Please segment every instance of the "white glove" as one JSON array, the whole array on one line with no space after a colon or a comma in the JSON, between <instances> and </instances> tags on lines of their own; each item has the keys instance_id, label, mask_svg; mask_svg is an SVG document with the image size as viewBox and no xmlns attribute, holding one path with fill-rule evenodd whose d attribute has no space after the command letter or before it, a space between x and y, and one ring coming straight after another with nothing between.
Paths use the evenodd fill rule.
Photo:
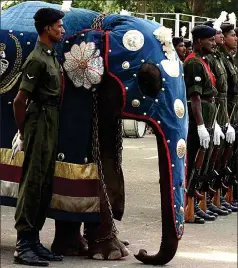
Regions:
<instances>
[{"instance_id":1,"label":"white glove","mask_svg":"<svg viewBox=\"0 0 238 268\"><path fill-rule=\"evenodd\" d=\"M200 145L206 149L209 147L210 140L210 136L204 124L200 125L197 126L198 134L200 141Z\"/></svg>"},{"instance_id":2,"label":"white glove","mask_svg":"<svg viewBox=\"0 0 238 268\"><path fill-rule=\"evenodd\" d=\"M226 134L226 141L231 144L235 141L235 129L229 124L228 123L228 128Z\"/></svg>"},{"instance_id":3,"label":"white glove","mask_svg":"<svg viewBox=\"0 0 238 268\"><path fill-rule=\"evenodd\" d=\"M22 151L23 149L23 141L24 143L23 139L22 139L20 134L19 131L18 132L14 137L13 141L12 142L12 153L10 161L11 163L12 158L13 160L17 152Z\"/></svg>"},{"instance_id":4,"label":"white glove","mask_svg":"<svg viewBox=\"0 0 238 268\"><path fill-rule=\"evenodd\" d=\"M215 146L216 145L219 146L220 144L220 138L224 139L225 137L225 136L220 127L217 123L216 121L215 125L214 134L213 142Z\"/></svg>"}]
</instances>

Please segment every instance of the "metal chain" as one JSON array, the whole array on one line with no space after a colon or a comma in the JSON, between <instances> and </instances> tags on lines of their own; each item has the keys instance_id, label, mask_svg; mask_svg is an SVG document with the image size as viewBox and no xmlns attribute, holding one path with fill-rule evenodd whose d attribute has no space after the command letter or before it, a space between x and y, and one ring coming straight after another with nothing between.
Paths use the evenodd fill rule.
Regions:
<instances>
[{"instance_id":1,"label":"metal chain","mask_svg":"<svg viewBox=\"0 0 238 268\"><path fill-rule=\"evenodd\" d=\"M93 19L93 24L91 25L91 29L101 29L104 19L107 15L103 13L100 14L96 17Z\"/></svg>"},{"instance_id":2,"label":"metal chain","mask_svg":"<svg viewBox=\"0 0 238 268\"><path fill-rule=\"evenodd\" d=\"M97 165L100 178L102 185L103 192L105 196L106 202L108 204L108 208L110 215L112 223L112 230L110 234L107 237L96 240L96 242L98 242L106 240L111 238L118 234L118 232L114 222L113 214L112 209L108 195L106 185L104 181L104 174L103 174L101 158L100 153L100 146L98 134L98 93L94 91L93 96L93 127L92 146L93 146L92 151L93 160Z\"/></svg>"},{"instance_id":3,"label":"metal chain","mask_svg":"<svg viewBox=\"0 0 238 268\"><path fill-rule=\"evenodd\" d=\"M117 157L116 162L116 168L119 175L121 173L122 157L123 146L122 129L122 120L120 117L117 121L117 127L116 144Z\"/></svg>"}]
</instances>

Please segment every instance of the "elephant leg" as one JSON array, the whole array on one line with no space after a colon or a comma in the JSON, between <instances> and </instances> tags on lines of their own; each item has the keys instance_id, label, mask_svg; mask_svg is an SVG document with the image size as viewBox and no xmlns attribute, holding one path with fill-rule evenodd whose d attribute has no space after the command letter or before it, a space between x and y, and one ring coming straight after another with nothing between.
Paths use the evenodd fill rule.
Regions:
<instances>
[{"instance_id":1,"label":"elephant leg","mask_svg":"<svg viewBox=\"0 0 238 268\"><path fill-rule=\"evenodd\" d=\"M87 228L86 233L87 231L88 247L88 254L89 258L100 260L115 260L120 259L129 255L129 252L125 245L119 241L116 235L115 225L112 214L109 208L109 204L101 184L100 195L100 202L101 220L100 224L90 223L92 224L87 224Z\"/></svg>"},{"instance_id":2,"label":"elephant leg","mask_svg":"<svg viewBox=\"0 0 238 268\"><path fill-rule=\"evenodd\" d=\"M68 256L86 256L87 254L88 248L86 240L83 238L80 231L81 223L77 222L69 222L57 220L55 220L55 235L54 240L51 246L52 253L53 252L61 255Z\"/></svg>"}]
</instances>

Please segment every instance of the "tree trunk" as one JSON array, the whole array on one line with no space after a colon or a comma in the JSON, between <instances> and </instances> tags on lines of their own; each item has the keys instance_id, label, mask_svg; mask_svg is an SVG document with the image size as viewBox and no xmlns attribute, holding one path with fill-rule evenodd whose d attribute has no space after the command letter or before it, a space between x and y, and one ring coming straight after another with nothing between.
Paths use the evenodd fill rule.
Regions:
<instances>
[{"instance_id":1,"label":"tree trunk","mask_svg":"<svg viewBox=\"0 0 238 268\"><path fill-rule=\"evenodd\" d=\"M210 1L208 0L188 0L188 4L190 9L194 15L202 16L204 13L206 9L206 4Z\"/></svg>"}]
</instances>

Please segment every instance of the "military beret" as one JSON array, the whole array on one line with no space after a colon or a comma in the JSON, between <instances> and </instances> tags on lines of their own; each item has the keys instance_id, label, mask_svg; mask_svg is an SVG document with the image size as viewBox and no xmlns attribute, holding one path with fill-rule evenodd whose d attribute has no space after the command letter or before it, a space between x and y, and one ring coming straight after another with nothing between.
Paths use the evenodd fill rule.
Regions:
<instances>
[{"instance_id":1,"label":"military beret","mask_svg":"<svg viewBox=\"0 0 238 268\"><path fill-rule=\"evenodd\" d=\"M202 24L213 28L214 27L214 23L213 25L214 21L213 21L209 20L211 21L207 21Z\"/></svg>"},{"instance_id":2,"label":"military beret","mask_svg":"<svg viewBox=\"0 0 238 268\"><path fill-rule=\"evenodd\" d=\"M237 37L238 35L238 27L236 27L235 30Z\"/></svg>"},{"instance_id":3,"label":"military beret","mask_svg":"<svg viewBox=\"0 0 238 268\"><path fill-rule=\"evenodd\" d=\"M234 25L227 22L226 22L222 24L221 27L222 33L227 33L232 30L234 30Z\"/></svg>"},{"instance_id":4,"label":"military beret","mask_svg":"<svg viewBox=\"0 0 238 268\"><path fill-rule=\"evenodd\" d=\"M56 22L58 20L63 18L64 16L64 12L51 8L41 8L35 13L34 17L35 23L39 23L45 26L49 25Z\"/></svg>"},{"instance_id":5,"label":"military beret","mask_svg":"<svg viewBox=\"0 0 238 268\"><path fill-rule=\"evenodd\" d=\"M195 41L199 39L203 39L212 37L216 35L216 30L213 28L206 25L198 25L193 28L191 32L193 36L193 41Z\"/></svg>"}]
</instances>

